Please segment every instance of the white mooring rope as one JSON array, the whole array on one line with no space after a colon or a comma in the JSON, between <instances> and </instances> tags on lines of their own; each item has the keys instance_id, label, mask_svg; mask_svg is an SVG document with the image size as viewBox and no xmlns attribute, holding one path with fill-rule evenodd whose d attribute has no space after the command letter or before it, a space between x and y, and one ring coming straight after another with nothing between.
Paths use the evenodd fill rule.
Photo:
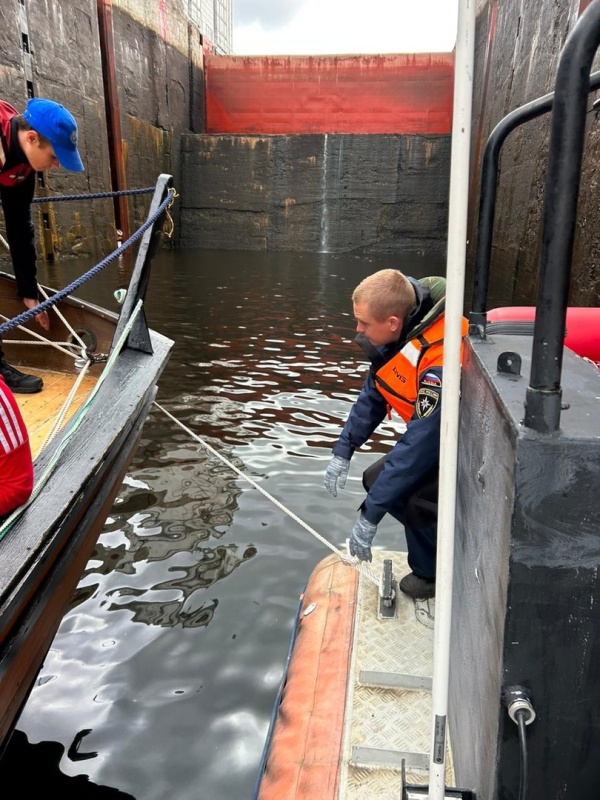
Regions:
<instances>
[{"instance_id":1,"label":"white mooring rope","mask_svg":"<svg viewBox=\"0 0 600 800\"><path fill-rule=\"evenodd\" d=\"M230 461L204 440L196 434L157 402L153 404L188 434L237 474L252 485L256 489L281 510L337 555L346 563L354 567L367 579L379 588L381 582L379 577L364 563L355 558L348 555L337 548L264 489L255 481L239 469Z\"/></svg>"},{"instance_id":2,"label":"white mooring rope","mask_svg":"<svg viewBox=\"0 0 600 800\"><path fill-rule=\"evenodd\" d=\"M33 491L28 500L12 512L0 525L0 538L1 540L16 521L33 502L42 490L53 471L63 451L84 418L95 397L119 355L124 344L143 305L139 299L132 313L108 359L102 372L88 396L71 421L71 426L51 456L49 462L40 478L36 480Z\"/></svg>"}]
</instances>

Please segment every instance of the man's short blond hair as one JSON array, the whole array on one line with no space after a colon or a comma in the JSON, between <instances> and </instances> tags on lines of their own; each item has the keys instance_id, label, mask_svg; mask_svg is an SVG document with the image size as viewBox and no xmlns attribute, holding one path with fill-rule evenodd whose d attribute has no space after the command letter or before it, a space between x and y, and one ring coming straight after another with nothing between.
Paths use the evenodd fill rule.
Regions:
<instances>
[{"instance_id":1,"label":"man's short blond hair","mask_svg":"<svg viewBox=\"0 0 600 800\"><path fill-rule=\"evenodd\" d=\"M370 313L379 321L384 321L394 315L403 321L416 304L416 296L414 288L408 279L400 271L392 269L384 269L373 274L364 279L355 289L352 296L353 303L367 304Z\"/></svg>"}]
</instances>

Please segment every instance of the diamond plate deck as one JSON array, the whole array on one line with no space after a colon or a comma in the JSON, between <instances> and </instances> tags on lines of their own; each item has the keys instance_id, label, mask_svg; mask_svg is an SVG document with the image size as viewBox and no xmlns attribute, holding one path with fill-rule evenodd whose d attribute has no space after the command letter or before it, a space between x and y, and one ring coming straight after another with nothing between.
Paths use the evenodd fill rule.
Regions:
<instances>
[{"instance_id":1,"label":"diamond plate deck","mask_svg":"<svg viewBox=\"0 0 600 800\"><path fill-rule=\"evenodd\" d=\"M406 760L407 782L427 784L431 730L431 687L433 659L433 632L434 600L413 602L399 592L396 617L390 621L378 617L379 600L377 588L361 576L359 583L351 673L349 677L344 730L344 752L342 760L339 800L399 800L401 784L400 773L402 759ZM405 553L375 551L373 567L380 574L384 557L392 560L395 581L410 571ZM446 785L451 786L454 782L450 746L446 752Z\"/></svg>"}]
</instances>

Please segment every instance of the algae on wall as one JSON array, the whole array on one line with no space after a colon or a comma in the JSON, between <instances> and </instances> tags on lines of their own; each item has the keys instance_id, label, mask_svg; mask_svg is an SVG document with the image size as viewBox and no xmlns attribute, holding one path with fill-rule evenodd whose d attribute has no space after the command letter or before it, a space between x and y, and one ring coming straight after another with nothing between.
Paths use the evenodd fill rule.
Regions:
<instances>
[{"instance_id":1,"label":"algae on wall","mask_svg":"<svg viewBox=\"0 0 600 800\"><path fill-rule=\"evenodd\" d=\"M441 258L445 255L447 233L450 139L448 135L358 134L264 135L260 136L186 135L183 139L182 228L181 245L216 249L287 250L334 253L357 252L424 255Z\"/></svg>"}]
</instances>

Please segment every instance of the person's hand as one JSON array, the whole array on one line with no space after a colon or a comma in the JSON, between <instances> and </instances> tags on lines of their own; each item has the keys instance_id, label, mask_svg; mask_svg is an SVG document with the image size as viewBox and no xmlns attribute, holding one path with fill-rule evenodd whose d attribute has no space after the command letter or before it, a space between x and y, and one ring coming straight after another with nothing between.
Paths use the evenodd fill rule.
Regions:
<instances>
[{"instance_id":1,"label":"person's hand","mask_svg":"<svg viewBox=\"0 0 600 800\"><path fill-rule=\"evenodd\" d=\"M334 455L331 460L328 466L325 474L324 483L325 488L333 497L337 497L337 488L343 489L345 485L349 469L350 460L340 456Z\"/></svg>"},{"instance_id":2,"label":"person's hand","mask_svg":"<svg viewBox=\"0 0 600 800\"><path fill-rule=\"evenodd\" d=\"M374 537L377 531L377 525L370 522L361 513L353 528L349 543L349 548L350 554L356 557L361 561L372 561L372 556L371 545Z\"/></svg>"},{"instance_id":3,"label":"person's hand","mask_svg":"<svg viewBox=\"0 0 600 800\"><path fill-rule=\"evenodd\" d=\"M36 315L35 319L40 325L43 329L48 330L50 329L50 322L49 317L46 311L42 311L40 314ZM27 298L23 298L23 302L28 309L32 309L40 304L37 299Z\"/></svg>"}]
</instances>

